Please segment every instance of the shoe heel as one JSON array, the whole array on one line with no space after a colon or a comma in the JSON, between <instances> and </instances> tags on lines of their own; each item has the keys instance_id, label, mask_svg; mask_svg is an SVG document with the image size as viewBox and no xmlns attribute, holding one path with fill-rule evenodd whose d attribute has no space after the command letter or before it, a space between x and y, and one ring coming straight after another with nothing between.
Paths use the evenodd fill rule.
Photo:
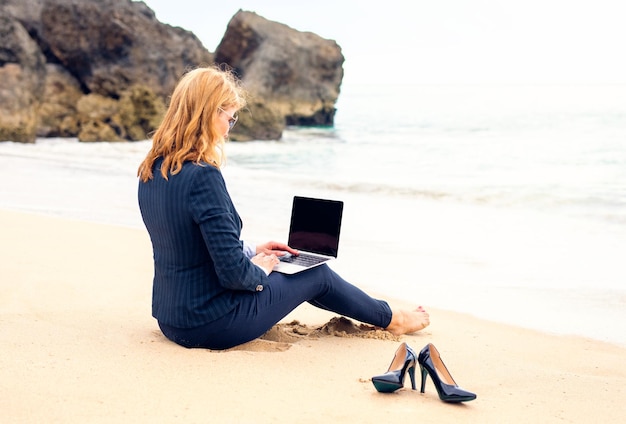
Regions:
<instances>
[{"instance_id":1,"label":"shoe heel","mask_svg":"<svg viewBox=\"0 0 626 424\"><path fill-rule=\"evenodd\" d=\"M411 382L412 388L412 390L416 390L415 370L415 366L411 366L413 367L408 368L408 371Z\"/></svg>"},{"instance_id":2,"label":"shoe heel","mask_svg":"<svg viewBox=\"0 0 626 424\"><path fill-rule=\"evenodd\" d=\"M420 392L423 393L425 392L425 386L426 382L427 372L426 368L421 365L420 364L421 378L421 387Z\"/></svg>"}]
</instances>

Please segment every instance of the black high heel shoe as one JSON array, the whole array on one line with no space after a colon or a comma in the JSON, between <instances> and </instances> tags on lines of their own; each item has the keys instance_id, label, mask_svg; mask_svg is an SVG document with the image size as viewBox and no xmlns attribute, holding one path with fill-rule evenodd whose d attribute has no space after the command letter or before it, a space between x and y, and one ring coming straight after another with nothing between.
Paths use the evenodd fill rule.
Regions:
<instances>
[{"instance_id":1,"label":"black high heel shoe","mask_svg":"<svg viewBox=\"0 0 626 424\"><path fill-rule=\"evenodd\" d=\"M418 361L420 365L421 373L421 393L425 392L426 374L429 374L435 386L439 396L442 401L447 402L454 403L470 401L476 399L476 394L465 390L459 387L454 380L441 359L440 355L434 345L429 343L421 351L418 357Z\"/></svg>"},{"instance_id":2,"label":"black high heel shoe","mask_svg":"<svg viewBox=\"0 0 626 424\"><path fill-rule=\"evenodd\" d=\"M404 381L407 370L410 377L413 390L416 390L415 375L415 370L417 358L415 353L404 341L398 348L390 365L388 371L384 374L372 377L372 383L378 392L386 393L390 393L404 387Z\"/></svg>"}]
</instances>

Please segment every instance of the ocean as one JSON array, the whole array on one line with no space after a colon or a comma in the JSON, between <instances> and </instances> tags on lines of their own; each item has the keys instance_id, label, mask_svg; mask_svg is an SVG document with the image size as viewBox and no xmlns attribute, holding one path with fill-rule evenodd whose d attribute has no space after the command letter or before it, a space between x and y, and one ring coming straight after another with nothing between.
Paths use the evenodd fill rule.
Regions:
<instances>
[{"instance_id":1,"label":"ocean","mask_svg":"<svg viewBox=\"0 0 626 424\"><path fill-rule=\"evenodd\" d=\"M626 346L626 162L626 85L555 86L433 85L343 86L334 128L288 128L280 141L230 142L226 148L228 160L223 170L229 190L244 221L244 238L254 242L286 239L292 196L301 195L337 199L345 201L339 256L332 266L348 280L373 293L422 305L468 313L481 318L557 334L574 334ZM0 141L0 208L138 228L143 228L136 201L136 169L149 147L149 141L126 143L81 143L74 139L42 139L31 145Z\"/></svg>"}]
</instances>

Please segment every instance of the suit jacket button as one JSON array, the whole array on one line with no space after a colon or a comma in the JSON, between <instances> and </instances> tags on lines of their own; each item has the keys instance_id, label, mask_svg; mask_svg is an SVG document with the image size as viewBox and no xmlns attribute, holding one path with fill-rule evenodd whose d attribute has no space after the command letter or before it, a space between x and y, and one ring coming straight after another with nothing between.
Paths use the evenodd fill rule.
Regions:
<instances>
[{"instance_id":1,"label":"suit jacket button","mask_svg":"<svg viewBox=\"0 0 626 424\"><path fill-rule=\"evenodd\" d=\"M263 285L257 285L255 289L258 292L263 291L264 288Z\"/></svg>"}]
</instances>

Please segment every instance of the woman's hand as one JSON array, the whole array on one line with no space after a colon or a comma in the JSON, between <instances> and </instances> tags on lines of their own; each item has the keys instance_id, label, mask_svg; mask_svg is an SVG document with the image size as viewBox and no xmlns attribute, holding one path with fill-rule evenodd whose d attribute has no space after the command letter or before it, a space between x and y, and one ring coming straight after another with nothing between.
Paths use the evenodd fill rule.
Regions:
<instances>
[{"instance_id":1,"label":"woman's hand","mask_svg":"<svg viewBox=\"0 0 626 424\"><path fill-rule=\"evenodd\" d=\"M268 255L264 253L259 253L251 259L252 263L262 268L268 276L272 271L274 266L279 263L279 260L275 254L270 254Z\"/></svg>"},{"instance_id":2,"label":"woman's hand","mask_svg":"<svg viewBox=\"0 0 626 424\"><path fill-rule=\"evenodd\" d=\"M271 241L260 245L257 245L256 250L257 255L262 253L266 255L274 255L278 257L284 256L286 252L296 256L300 253L296 250L283 243Z\"/></svg>"},{"instance_id":3,"label":"woman's hand","mask_svg":"<svg viewBox=\"0 0 626 424\"><path fill-rule=\"evenodd\" d=\"M271 241L257 246L256 249L256 255L251 259L252 263L262 268L268 276L272 271L274 266L279 263L278 256L283 256L287 253L294 255L298 255L300 253L296 250L291 248L285 244Z\"/></svg>"}]
</instances>

